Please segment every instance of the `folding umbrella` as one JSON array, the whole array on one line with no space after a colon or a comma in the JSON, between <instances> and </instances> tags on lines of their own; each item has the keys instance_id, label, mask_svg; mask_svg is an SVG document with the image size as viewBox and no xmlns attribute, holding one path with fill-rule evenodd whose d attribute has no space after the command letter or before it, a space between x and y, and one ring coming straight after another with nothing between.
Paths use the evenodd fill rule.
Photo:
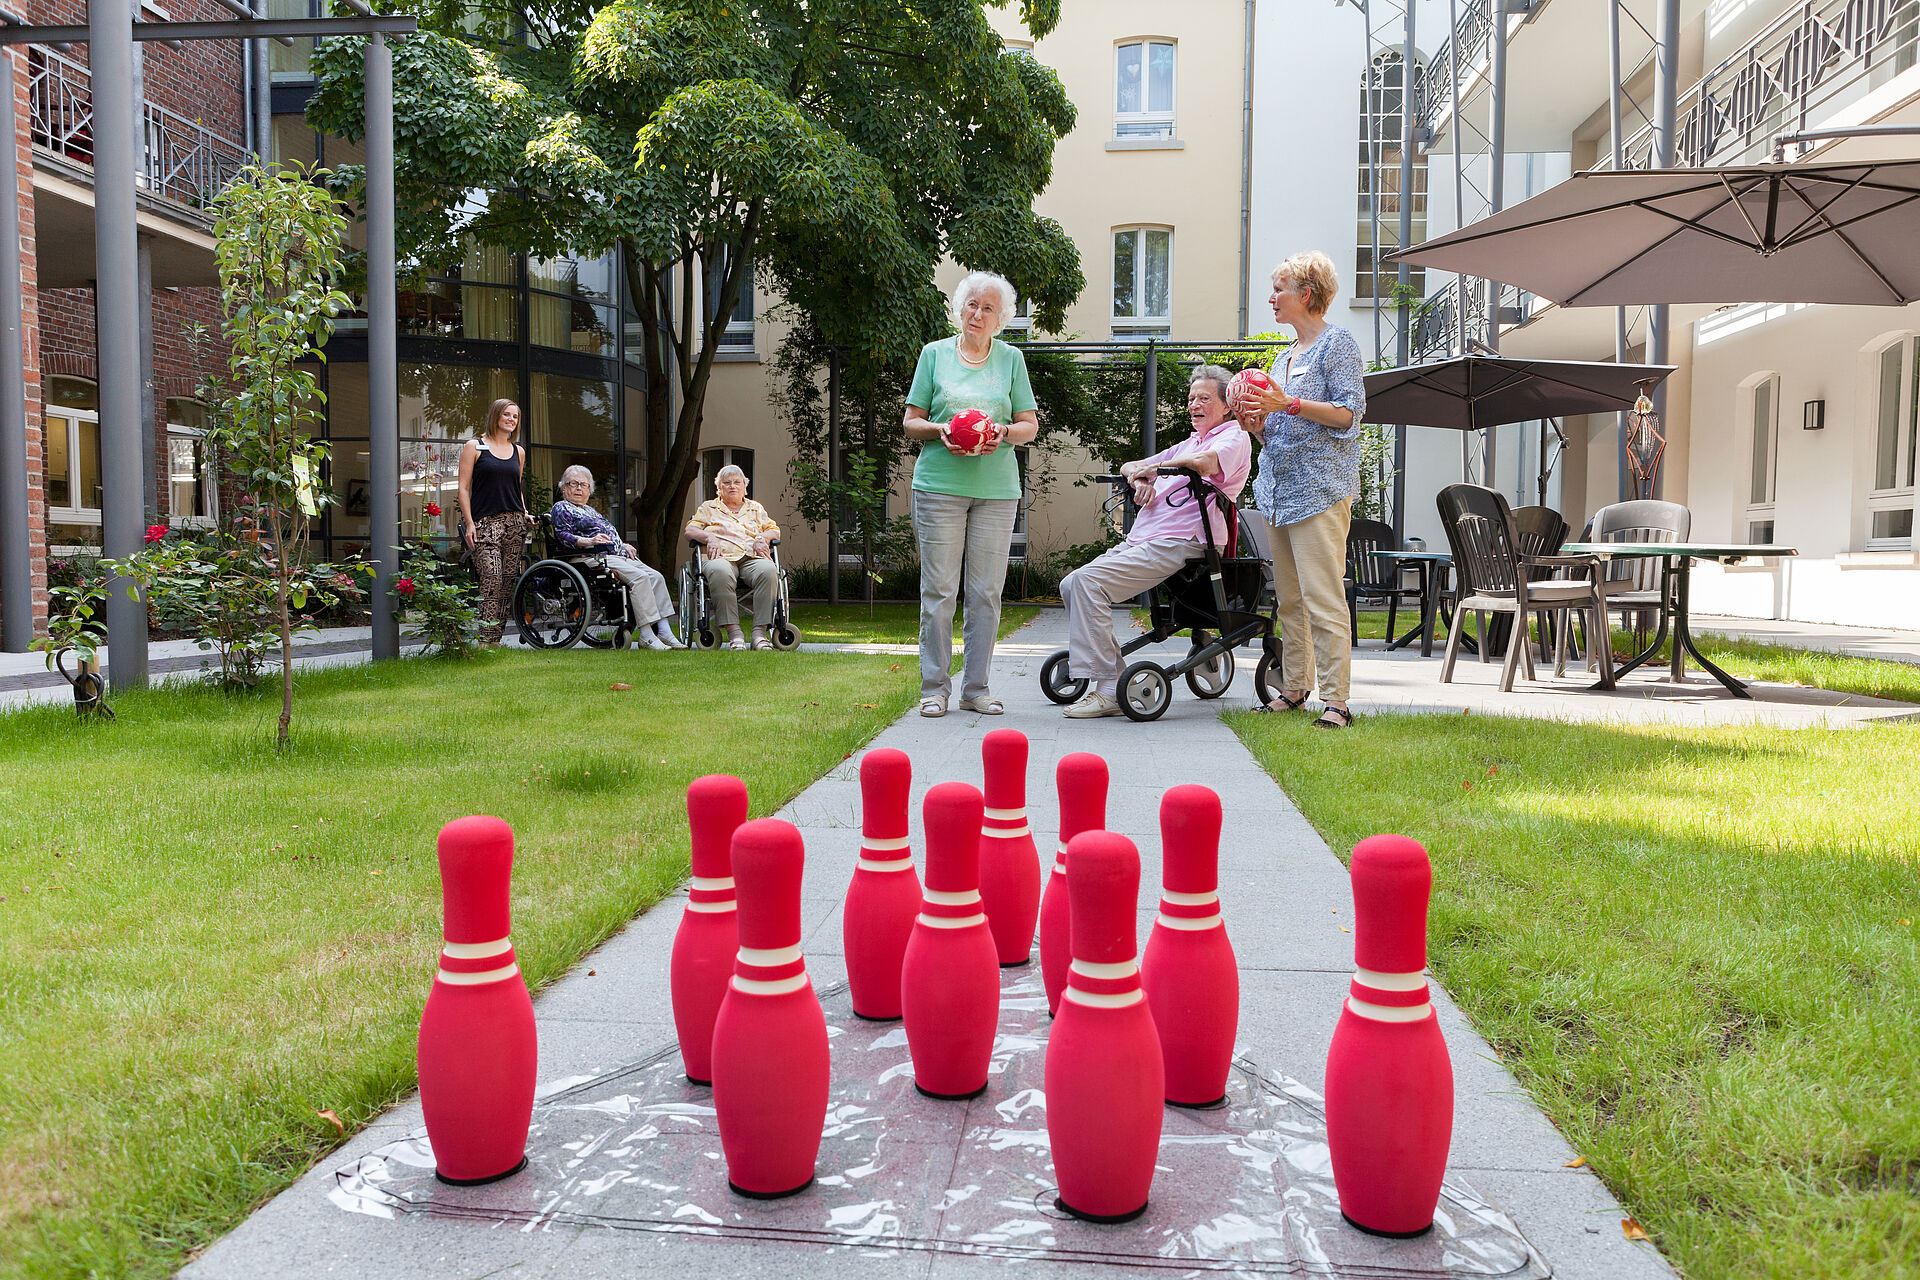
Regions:
<instances>
[{"instance_id":1,"label":"folding umbrella","mask_svg":"<svg viewBox=\"0 0 1920 1280\"><path fill-rule=\"evenodd\" d=\"M1841 163L1776 163L1718 168L1584 172L1522 203L1446 235L1389 255L1384 259L1502 281L1566 306L1631 306L1670 303L1794 302L1898 306L1920 298L1920 160Z\"/></svg>"}]
</instances>

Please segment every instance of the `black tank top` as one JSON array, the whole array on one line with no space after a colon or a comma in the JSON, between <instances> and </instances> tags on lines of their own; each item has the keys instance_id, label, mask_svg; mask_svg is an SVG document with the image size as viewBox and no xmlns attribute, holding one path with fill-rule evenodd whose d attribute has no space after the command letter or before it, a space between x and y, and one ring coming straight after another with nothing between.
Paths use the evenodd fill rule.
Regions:
<instances>
[{"instance_id":1,"label":"black tank top","mask_svg":"<svg viewBox=\"0 0 1920 1280\"><path fill-rule=\"evenodd\" d=\"M526 510L522 493L520 459L517 447L511 459L498 458L482 440L471 476L471 497L473 516L476 521L507 512Z\"/></svg>"}]
</instances>

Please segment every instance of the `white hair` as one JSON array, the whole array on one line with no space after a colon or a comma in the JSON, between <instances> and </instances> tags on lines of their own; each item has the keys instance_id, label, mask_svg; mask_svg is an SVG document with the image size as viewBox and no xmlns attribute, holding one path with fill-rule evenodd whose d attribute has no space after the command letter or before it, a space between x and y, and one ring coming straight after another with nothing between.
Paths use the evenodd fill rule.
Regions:
<instances>
[{"instance_id":1,"label":"white hair","mask_svg":"<svg viewBox=\"0 0 1920 1280\"><path fill-rule=\"evenodd\" d=\"M583 465L575 464L566 468L560 479L562 486L574 477L576 473L586 479L590 486L598 486L595 478L590 469Z\"/></svg>"},{"instance_id":2,"label":"white hair","mask_svg":"<svg viewBox=\"0 0 1920 1280\"><path fill-rule=\"evenodd\" d=\"M975 271L963 278L955 288L951 296L950 315L956 330L964 331L964 310L969 300L981 293L991 289L997 293L1000 306L1000 328L1004 327L1013 316L1018 304L1017 291L1005 277L993 272Z\"/></svg>"},{"instance_id":3,"label":"white hair","mask_svg":"<svg viewBox=\"0 0 1920 1280\"><path fill-rule=\"evenodd\" d=\"M714 482L716 486L730 475L739 476L744 483L747 478L742 468L733 464L727 464L714 474Z\"/></svg>"}]
</instances>

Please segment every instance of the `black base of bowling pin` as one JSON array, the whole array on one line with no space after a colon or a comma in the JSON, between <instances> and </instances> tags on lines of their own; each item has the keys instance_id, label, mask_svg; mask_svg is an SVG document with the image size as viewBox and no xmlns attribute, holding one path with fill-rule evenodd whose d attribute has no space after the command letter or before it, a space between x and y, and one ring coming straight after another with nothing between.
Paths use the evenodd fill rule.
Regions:
<instances>
[{"instance_id":1,"label":"black base of bowling pin","mask_svg":"<svg viewBox=\"0 0 1920 1280\"><path fill-rule=\"evenodd\" d=\"M903 1021L903 1015L896 1015L889 1017L879 1017L863 1014L853 1010L855 1017L861 1020L875 1023L898 1022Z\"/></svg>"},{"instance_id":2,"label":"black base of bowling pin","mask_svg":"<svg viewBox=\"0 0 1920 1280\"><path fill-rule=\"evenodd\" d=\"M528 1158L524 1153L520 1160L510 1168L498 1174L472 1179L459 1179L447 1177L436 1170L435 1177L441 1183L452 1186L475 1186L486 1185L503 1180L522 1171L528 1165Z\"/></svg>"},{"instance_id":3,"label":"black base of bowling pin","mask_svg":"<svg viewBox=\"0 0 1920 1280\"><path fill-rule=\"evenodd\" d=\"M980 1096L987 1091L988 1085L984 1084L975 1090L959 1093L940 1093L929 1090L916 1083L914 1088L922 1095L931 1099L946 1101L954 1101L969 1100Z\"/></svg>"},{"instance_id":4,"label":"black base of bowling pin","mask_svg":"<svg viewBox=\"0 0 1920 1280\"><path fill-rule=\"evenodd\" d=\"M730 1190L745 1198L766 1201L777 1200L800 1194L810 1188L815 1183L815 1177L810 1176L804 1183L788 1190L773 1192L752 1191L740 1187L729 1179L728 1185Z\"/></svg>"},{"instance_id":5,"label":"black base of bowling pin","mask_svg":"<svg viewBox=\"0 0 1920 1280\"><path fill-rule=\"evenodd\" d=\"M1008 962L1002 962L999 966L1003 969L1027 966L1032 962L1032 957L1028 956L1016 961Z\"/></svg>"},{"instance_id":6,"label":"black base of bowling pin","mask_svg":"<svg viewBox=\"0 0 1920 1280\"><path fill-rule=\"evenodd\" d=\"M1227 1095L1223 1095L1211 1101L1199 1103L1178 1102L1171 1099L1166 1100L1165 1105L1191 1111L1207 1111L1223 1109L1227 1106Z\"/></svg>"},{"instance_id":7,"label":"black base of bowling pin","mask_svg":"<svg viewBox=\"0 0 1920 1280\"><path fill-rule=\"evenodd\" d=\"M1408 1239L1421 1237L1432 1231L1433 1226L1431 1222L1417 1230L1404 1232L1391 1232L1368 1227L1357 1222L1342 1211L1342 1218L1348 1225L1361 1232L1376 1237L1392 1239Z\"/></svg>"},{"instance_id":8,"label":"black base of bowling pin","mask_svg":"<svg viewBox=\"0 0 1920 1280\"><path fill-rule=\"evenodd\" d=\"M1109 1225L1122 1224L1133 1221L1143 1215L1149 1206L1145 1203L1131 1211L1113 1215L1102 1215L1083 1212L1072 1207L1058 1197L1054 1197L1054 1207L1078 1220L1096 1224Z\"/></svg>"},{"instance_id":9,"label":"black base of bowling pin","mask_svg":"<svg viewBox=\"0 0 1920 1280\"><path fill-rule=\"evenodd\" d=\"M703 1080L687 1075L684 1078L688 1084L699 1087L710 1088L712 1083L711 1080Z\"/></svg>"}]
</instances>

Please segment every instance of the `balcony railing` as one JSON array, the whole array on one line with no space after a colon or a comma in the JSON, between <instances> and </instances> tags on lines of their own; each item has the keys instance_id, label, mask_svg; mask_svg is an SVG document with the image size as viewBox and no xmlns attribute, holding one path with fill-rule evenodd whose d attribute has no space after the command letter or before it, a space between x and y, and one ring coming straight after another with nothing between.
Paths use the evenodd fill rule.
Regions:
<instances>
[{"instance_id":1,"label":"balcony railing","mask_svg":"<svg viewBox=\"0 0 1920 1280\"><path fill-rule=\"evenodd\" d=\"M1409 348L1411 364L1421 364L1444 359L1456 353L1459 342L1459 289L1450 283L1427 297L1415 311ZM1503 330L1527 323L1537 305L1535 296L1514 286L1495 284L1499 294L1498 308ZM1471 279L1466 294L1467 315L1466 336L1470 343L1490 345L1484 285Z\"/></svg>"},{"instance_id":2,"label":"balcony railing","mask_svg":"<svg viewBox=\"0 0 1920 1280\"><path fill-rule=\"evenodd\" d=\"M1790 9L1686 91L1677 102L1675 165L1691 167L1745 163L1769 158L1772 141L1779 133L1818 127L1892 77L1914 66L1920 37L1920 0L1822 0ZM1628 139L1622 148L1626 168L1653 168L1655 132L1650 125ZM1610 158L1596 167L1611 168Z\"/></svg>"},{"instance_id":3,"label":"balcony railing","mask_svg":"<svg viewBox=\"0 0 1920 1280\"><path fill-rule=\"evenodd\" d=\"M143 102L137 181L141 189L186 210L202 222L208 219L207 209L214 197L253 157L247 149L219 135L205 125L148 102ZM89 68L50 49L31 46L29 104L33 147L84 168L93 167L94 135Z\"/></svg>"},{"instance_id":4,"label":"balcony railing","mask_svg":"<svg viewBox=\"0 0 1920 1280\"><path fill-rule=\"evenodd\" d=\"M1452 73L1453 51L1456 45L1459 50L1461 89L1463 95L1479 61L1484 59L1490 46L1489 37L1492 27L1488 6L1480 0L1468 0L1452 33L1426 61L1429 85L1438 80L1442 86ZM1436 90L1428 92L1420 106L1418 122L1429 138L1437 136L1442 116L1451 109L1453 94Z\"/></svg>"}]
</instances>

